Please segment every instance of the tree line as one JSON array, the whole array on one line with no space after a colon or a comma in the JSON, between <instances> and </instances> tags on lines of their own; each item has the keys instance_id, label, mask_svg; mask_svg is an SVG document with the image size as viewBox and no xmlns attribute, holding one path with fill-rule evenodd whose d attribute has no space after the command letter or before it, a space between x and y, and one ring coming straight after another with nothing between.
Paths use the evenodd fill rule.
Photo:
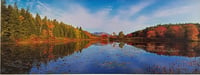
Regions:
<instances>
[{"instance_id":1,"label":"tree line","mask_svg":"<svg viewBox=\"0 0 200 75\"><path fill-rule=\"evenodd\" d=\"M82 30L81 26L76 28L71 25L66 24L62 22L57 21L56 19L52 20L47 18L46 16L43 18L37 13L35 17L29 12L29 9L25 9L23 8L19 9L16 2L14 5L6 5L6 4L5 0L1 0L1 38L2 41L8 41L25 40L29 39L36 40L43 39L47 39L66 38L70 38L81 39L85 39L90 38L89 32Z\"/></svg>"},{"instance_id":2,"label":"tree line","mask_svg":"<svg viewBox=\"0 0 200 75\"><path fill-rule=\"evenodd\" d=\"M126 37L130 37L128 38L135 37L141 37L149 39L156 39L160 38L164 39L177 40L182 40L195 41L199 41L200 39L200 24L196 23L188 23L184 24L171 24L159 25L151 27L149 27L143 30L141 30L134 32L131 33L126 35Z\"/></svg>"}]
</instances>

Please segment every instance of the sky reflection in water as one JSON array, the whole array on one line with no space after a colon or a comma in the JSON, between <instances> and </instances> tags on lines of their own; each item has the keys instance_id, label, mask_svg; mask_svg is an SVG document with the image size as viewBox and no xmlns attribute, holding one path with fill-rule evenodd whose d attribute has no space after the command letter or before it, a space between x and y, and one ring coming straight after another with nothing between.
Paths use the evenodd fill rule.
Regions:
<instances>
[{"instance_id":1,"label":"sky reflection in water","mask_svg":"<svg viewBox=\"0 0 200 75\"><path fill-rule=\"evenodd\" d=\"M97 44L92 45L89 47L84 49L80 52L75 52L74 54L53 60L51 60L47 63L42 63L39 67L35 65L31 68L30 73L82 73L86 74L97 73L108 73L106 74L113 73L163 73L200 73L200 57L195 57L175 56L170 56L160 55L153 53L146 52L145 50L132 46L125 44L122 49L119 47L119 43L112 43L114 44L109 44L105 45Z\"/></svg>"}]
</instances>

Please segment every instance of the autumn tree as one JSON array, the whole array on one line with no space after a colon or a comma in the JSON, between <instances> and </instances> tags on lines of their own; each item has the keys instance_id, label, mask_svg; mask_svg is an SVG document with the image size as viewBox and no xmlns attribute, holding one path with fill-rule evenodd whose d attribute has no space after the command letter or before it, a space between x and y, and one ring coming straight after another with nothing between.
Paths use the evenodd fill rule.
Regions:
<instances>
[{"instance_id":1,"label":"autumn tree","mask_svg":"<svg viewBox=\"0 0 200 75\"><path fill-rule=\"evenodd\" d=\"M125 36L129 38L133 37L132 33L128 34Z\"/></svg>"},{"instance_id":2,"label":"autumn tree","mask_svg":"<svg viewBox=\"0 0 200 75\"><path fill-rule=\"evenodd\" d=\"M192 24L189 24L185 26L186 30L186 36L188 40L197 41L198 39L199 32L197 26L196 26Z\"/></svg>"},{"instance_id":3,"label":"autumn tree","mask_svg":"<svg viewBox=\"0 0 200 75\"><path fill-rule=\"evenodd\" d=\"M170 26L167 33L168 37L173 38L179 39L183 39L185 36L185 31L183 27L181 26L173 25L175 26Z\"/></svg>"},{"instance_id":4,"label":"autumn tree","mask_svg":"<svg viewBox=\"0 0 200 75\"><path fill-rule=\"evenodd\" d=\"M118 35L119 38L124 38L124 34L123 31L120 31Z\"/></svg>"},{"instance_id":5,"label":"autumn tree","mask_svg":"<svg viewBox=\"0 0 200 75\"><path fill-rule=\"evenodd\" d=\"M159 38L173 40L186 40L199 41L200 37L199 30L200 32L200 24L196 23L195 24L193 23L188 23L184 24L167 24L160 26L162 25L157 26L149 27L143 30L140 30L132 33L133 35L133 37L142 37L153 38L155 37L159 39Z\"/></svg>"},{"instance_id":6,"label":"autumn tree","mask_svg":"<svg viewBox=\"0 0 200 75\"><path fill-rule=\"evenodd\" d=\"M152 30L150 31L148 31L147 34L147 38L152 38L156 37L156 32Z\"/></svg>"},{"instance_id":7,"label":"autumn tree","mask_svg":"<svg viewBox=\"0 0 200 75\"><path fill-rule=\"evenodd\" d=\"M103 39L110 37L106 34L102 34L101 37L101 38L105 38Z\"/></svg>"},{"instance_id":8,"label":"autumn tree","mask_svg":"<svg viewBox=\"0 0 200 75\"><path fill-rule=\"evenodd\" d=\"M37 13L35 17L30 13L28 8L26 9L23 8L19 9L18 9L17 4L16 2L13 6L11 5L6 5L6 4L5 0L1 0L1 11L2 9L1 18L1 28L2 26L1 33L1 37L3 41L15 41L21 39L25 40L31 38L29 39L40 38L44 38L46 39L50 37L60 37L65 38L63 37L72 38L77 38L81 39L84 38L88 38L88 34L87 36L84 32L81 27L78 29L75 28L71 25L64 24L63 22L59 22L54 19L55 20L51 20L46 17L46 16L42 19L38 13Z\"/></svg>"},{"instance_id":9,"label":"autumn tree","mask_svg":"<svg viewBox=\"0 0 200 75\"><path fill-rule=\"evenodd\" d=\"M53 38L53 32L52 31L54 27L53 23L51 22L47 22L47 25L49 29L48 32L51 38L52 36Z\"/></svg>"},{"instance_id":10,"label":"autumn tree","mask_svg":"<svg viewBox=\"0 0 200 75\"><path fill-rule=\"evenodd\" d=\"M155 31L158 37L165 37L165 34L167 30L167 28L163 26L159 26L155 28Z\"/></svg>"}]
</instances>

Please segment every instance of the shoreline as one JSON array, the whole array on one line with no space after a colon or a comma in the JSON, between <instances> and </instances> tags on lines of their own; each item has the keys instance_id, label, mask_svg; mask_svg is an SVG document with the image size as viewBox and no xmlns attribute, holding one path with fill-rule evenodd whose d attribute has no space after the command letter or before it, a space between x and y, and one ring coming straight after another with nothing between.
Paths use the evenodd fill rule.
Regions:
<instances>
[{"instance_id":1,"label":"shoreline","mask_svg":"<svg viewBox=\"0 0 200 75\"><path fill-rule=\"evenodd\" d=\"M66 38L68 39L64 38L61 38L63 39L47 39L33 40L29 40L31 39L27 40L20 41L8 42L1 42L1 44L39 44L52 43L66 43L73 42L86 41L104 41L109 39L96 38L84 39L72 39Z\"/></svg>"}]
</instances>

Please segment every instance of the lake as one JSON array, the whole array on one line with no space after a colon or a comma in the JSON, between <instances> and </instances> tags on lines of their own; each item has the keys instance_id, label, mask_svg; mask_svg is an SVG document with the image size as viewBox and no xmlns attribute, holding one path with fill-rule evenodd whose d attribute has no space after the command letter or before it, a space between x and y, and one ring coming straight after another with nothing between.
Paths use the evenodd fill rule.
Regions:
<instances>
[{"instance_id":1,"label":"lake","mask_svg":"<svg viewBox=\"0 0 200 75\"><path fill-rule=\"evenodd\" d=\"M181 73L200 73L200 42L180 43L159 43L151 42L147 43L143 43L125 42L127 43L119 42L109 42L105 41L101 42L95 41L78 41L80 42L60 43L38 44L27 44L23 45L15 44L1 44L1 73L10 73L41 74L70 74L136 74L159 73L157 74L164 73L176 73L174 74Z\"/></svg>"}]
</instances>

